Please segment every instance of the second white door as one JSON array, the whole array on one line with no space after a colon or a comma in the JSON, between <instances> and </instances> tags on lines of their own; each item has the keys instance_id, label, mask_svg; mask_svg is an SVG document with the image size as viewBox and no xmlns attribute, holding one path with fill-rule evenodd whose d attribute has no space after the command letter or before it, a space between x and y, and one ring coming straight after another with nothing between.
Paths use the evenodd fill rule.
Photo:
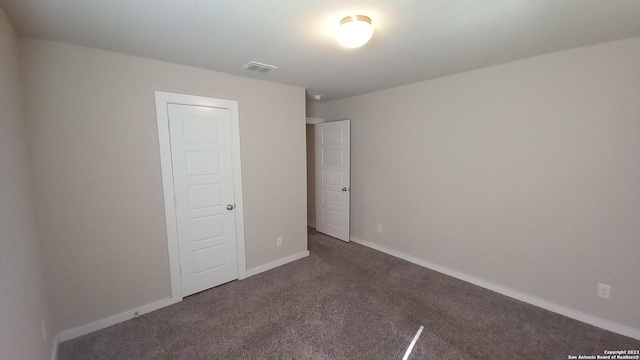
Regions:
<instances>
[{"instance_id":1,"label":"second white door","mask_svg":"<svg viewBox=\"0 0 640 360\"><path fill-rule=\"evenodd\" d=\"M316 191L316 230L344 241L349 241L350 225L350 120L315 124L315 163Z\"/></svg>"},{"instance_id":2,"label":"second white door","mask_svg":"<svg viewBox=\"0 0 640 360\"><path fill-rule=\"evenodd\" d=\"M231 148L230 114L228 109L170 104L168 108L174 186L182 288L182 295L187 296L233 280L238 278L237 265L233 183L233 170Z\"/></svg>"}]
</instances>

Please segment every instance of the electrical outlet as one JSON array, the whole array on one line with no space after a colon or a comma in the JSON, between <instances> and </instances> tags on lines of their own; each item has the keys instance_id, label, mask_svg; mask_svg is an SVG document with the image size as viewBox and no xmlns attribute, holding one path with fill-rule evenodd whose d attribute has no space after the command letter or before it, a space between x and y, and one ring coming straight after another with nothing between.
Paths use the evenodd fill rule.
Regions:
<instances>
[{"instance_id":1,"label":"electrical outlet","mask_svg":"<svg viewBox=\"0 0 640 360\"><path fill-rule=\"evenodd\" d=\"M597 296L605 299L609 299L610 298L611 288L611 287L612 286L600 283L598 285L597 292Z\"/></svg>"},{"instance_id":2,"label":"electrical outlet","mask_svg":"<svg viewBox=\"0 0 640 360\"><path fill-rule=\"evenodd\" d=\"M377 233L382 233L382 227L379 223L377 226L376 232L377 230Z\"/></svg>"},{"instance_id":3,"label":"electrical outlet","mask_svg":"<svg viewBox=\"0 0 640 360\"><path fill-rule=\"evenodd\" d=\"M276 243L278 247L281 246L282 246L282 236L278 236L276 239Z\"/></svg>"}]
</instances>

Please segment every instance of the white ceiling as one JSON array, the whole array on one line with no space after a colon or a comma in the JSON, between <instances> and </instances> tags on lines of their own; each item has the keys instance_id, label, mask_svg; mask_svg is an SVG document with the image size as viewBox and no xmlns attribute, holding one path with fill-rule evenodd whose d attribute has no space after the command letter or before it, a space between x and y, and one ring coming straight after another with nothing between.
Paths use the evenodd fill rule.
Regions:
<instances>
[{"instance_id":1,"label":"white ceiling","mask_svg":"<svg viewBox=\"0 0 640 360\"><path fill-rule=\"evenodd\" d=\"M305 87L310 95L323 94L323 101L342 98L566 49L640 35L640 0L315 0L0 0L0 5L6 12L20 35L80 45L204 68L232 74ZM329 34L340 19L349 14L363 14L373 18L375 33L370 43L359 49L342 49ZM243 70L242 65L252 60L274 65L281 68L264 75Z\"/></svg>"}]
</instances>

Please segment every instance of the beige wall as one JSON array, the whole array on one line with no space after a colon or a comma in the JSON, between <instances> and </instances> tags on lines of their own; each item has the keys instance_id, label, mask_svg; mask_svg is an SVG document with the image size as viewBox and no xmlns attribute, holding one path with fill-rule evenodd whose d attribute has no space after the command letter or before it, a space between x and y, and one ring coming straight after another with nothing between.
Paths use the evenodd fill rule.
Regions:
<instances>
[{"instance_id":1,"label":"beige wall","mask_svg":"<svg viewBox=\"0 0 640 360\"><path fill-rule=\"evenodd\" d=\"M239 102L247 267L253 268L306 250L305 89L244 78L152 60L46 41L23 39L21 43L26 104L34 186L42 239L46 256L47 279L57 320L63 331L169 297L170 287L155 109L154 91L158 90L235 100ZM283 247L276 247L276 236L282 235L284 243Z\"/></svg>"},{"instance_id":2,"label":"beige wall","mask_svg":"<svg viewBox=\"0 0 640 360\"><path fill-rule=\"evenodd\" d=\"M639 269L640 238L640 38L625 40L565 51L329 103L322 106L319 116L329 120L351 118L352 140L352 235L457 271L465 273L582 312L640 329L640 286ZM613 286L609 301L595 297L597 282ZM383 234L376 234L376 224L382 224Z\"/></svg>"},{"instance_id":3,"label":"beige wall","mask_svg":"<svg viewBox=\"0 0 640 360\"><path fill-rule=\"evenodd\" d=\"M306 134L307 174L307 223L312 226L315 226L315 171L315 126L307 123L306 128Z\"/></svg>"},{"instance_id":4,"label":"beige wall","mask_svg":"<svg viewBox=\"0 0 640 360\"><path fill-rule=\"evenodd\" d=\"M306 116L309 117L319 117L321 103L314 99L312 95L307 94L306 99Z\"/></svg>"},{"instance_id":5,"label":"beige wall","mask_svg":"<svg viewBox=\"0 0 640 360\"><path fill-rule=\"evenodd\" d=\"M30 185L24 124L22 110L20 76L18 57L18 40L3 10L0 8L0 359L45 359L51 356L55 328L51 322L45 290L39 245L37 237ZM48 334L44 338L41 327L43 323Z\"/></svg>"}]
</instances>

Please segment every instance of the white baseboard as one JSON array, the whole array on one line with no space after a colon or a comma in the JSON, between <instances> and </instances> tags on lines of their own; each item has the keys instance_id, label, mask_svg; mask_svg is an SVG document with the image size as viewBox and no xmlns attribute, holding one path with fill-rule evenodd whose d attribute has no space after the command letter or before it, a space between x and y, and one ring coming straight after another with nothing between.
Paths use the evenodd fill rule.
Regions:
<instances>
[{"instance_id":1,"label":"white baseboard","mask_svg":"<svg viewBox=\"0 0 640 360\"><path fill-rule=\"evenodd\" d=\"M309 251L305 251L298 253L266 264L247 270L246 275L247 278L272 269L300 259L309 256Z\"/></svg>"},{"instance_id":2,"label":"white baseboard","mask_svg":"<svg viewBox=\"0 0 640 360\"><path fill-rule=\"evenodd\" d=\"M179 302L171 298L167 298L162 300L127 311L81 326L61 332L57 338L59 343L85 335L117 324L136 317L136 311L140 315L154 311L173 304Z\"/></svg>"},{"instance_id":3,"label":"white baseboard","mask_svg":"<svg viewBox=\"0 0 640 360\"><path fill-rule=\"evenodd\" d=\"M79 337L120 323L136 317L136 311L139 316L179 302L181 299L166 298L162 300L133 309L81 326L64 331L59 334L54 342L54 347L52 356L52 360L55 360L57 356L57 347L59 343ZM309 252L305 251L300 253L292 255L282 259L247 270L246 278L302 258L309 256Z\"/></svg>"},{"instance_id":4,"label":"white baseboard","mask_svg":"<svg viewBox=\"0 0 640 360\"><path fill-rule=\"evenodd\" d=\"M59 343L79 337L117 324L136 317L136 312L141 315L154 311L181 301L181 299L166 298L162 300L120 313L101 320L95 321L85 325L61 332L55 339L52 360L55 360L57 355L57 347ZM309 255L308 250L282 259L251 269L247 270L246 277L249 277L274 268L305 257Z\"/></svg>"},{"instance_id":5,"label":"white baseboard","mask_svg":"<svg viewBox=\"0 0 640 360\"><path fill-rule=\"evenodd\" d=\"M475 277L471 275L447 268L383 246L375 243L352 236L351 241L405 260L424 267L493 291L501 294L568 317L603 329L636 339L640 340L640 329L634 328L588 314L545 300Z\"/></svg>"}]
</instances>

